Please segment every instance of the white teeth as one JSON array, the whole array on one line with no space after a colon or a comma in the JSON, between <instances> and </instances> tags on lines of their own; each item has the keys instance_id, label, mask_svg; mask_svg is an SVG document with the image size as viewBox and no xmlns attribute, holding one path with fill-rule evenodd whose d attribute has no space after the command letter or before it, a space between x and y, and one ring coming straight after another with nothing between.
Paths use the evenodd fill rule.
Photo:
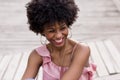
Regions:
<instances>
[{"instance_id":1,"label":"white teeth","mask_svg":"<svg viewBox=\"0 0 120 80\"><path fill-rule=\"evenodd\" d=\"M62 42L62 39L58 40L54 40L58 43Z\"/></svg>"}]
</instances>

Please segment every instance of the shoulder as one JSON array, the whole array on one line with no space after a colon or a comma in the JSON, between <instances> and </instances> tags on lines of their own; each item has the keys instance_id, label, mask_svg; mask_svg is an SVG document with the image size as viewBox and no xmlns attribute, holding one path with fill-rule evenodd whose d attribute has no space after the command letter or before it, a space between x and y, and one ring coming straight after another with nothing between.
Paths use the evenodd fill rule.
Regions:
<instances>
[{"instance_id":1,"label":"shoulder","mask_svg":"<svg viewBox=\"0 0 120 80\"><path fill-rule=\"evenodd\" d=\"M83 43L77 43L77 45L75 49L73 57L73 61L78 62L76 63L85 62L86 65L88 65L88 61L90 54L90 50L89 46Z\"/></svg>"},{"instance_id":2,"label":"shoulder","mask_svg":"<svg viewBox=\"0 0 120 80\"><path fill-rule=\"evenodd\" d=\"M76 47L75 52L77 54L85 54L90 55L90 50L89 46L85 43L76 43Z\"/></svg>"},{"instance_id":3,"label":"shoulder","mask_svg":"<svg viewBox=\"0 0 120 80\"><path fill-rule=\"evenodd\" d=\"M90 54L90 49L88 45L84 43L78 43L77 46L76 50L78 50L80 52L85 54L86 52L86 54Z\"/></svg>"},{"instance_id":4,"label":"shoulder","mask_svg":"<svg viewBox=\"0 0 120 80\"><path fill-rule=\"evenodd\" d=\"M32 58L37 57L38 58L39 57L40 58L41 57L35 49L33 50L32 50L29 57L31 58L32 56Z\"/></svg>"},{"instance_id":5,"label":"shoulder","mask_svg":"<svg viewBox=\"0 0 120 80\"><path fill-rule=\"evenodd\" d=\"M76 41L76 40L71 39L70 41L72 45L73 47L74 45L73 49L74 47L74 55L78 54L89 55L90 55L90 50L89 46L85 43Z\"/></svg>"},{"instance_id":6,"label":"shoulder","mask_svg":"<svg viewBox=\"0 0 120 80\"><path fill-rule=\"evenodd\" d=\"M32 63L37 64L42 64L42 56L40 56L36 50L34 50L30 53L28 61L31 65L31 63L34 64Z\"/></svg>"}]
</instances>

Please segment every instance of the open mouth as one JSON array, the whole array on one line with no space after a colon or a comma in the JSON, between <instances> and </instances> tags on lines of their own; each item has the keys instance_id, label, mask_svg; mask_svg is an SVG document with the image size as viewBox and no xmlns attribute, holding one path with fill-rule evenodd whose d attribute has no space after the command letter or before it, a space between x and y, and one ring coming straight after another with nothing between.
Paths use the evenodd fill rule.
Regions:
<instances>
[{"instance_id":1,"label":"open mouth","mask_svg":"<svg viewBox=\"0 0 120 80\"><path fill-rule=\"evenodd\" d=\"M63 43L64 39L62 38L58 40L54 40L55 44L59 45Z\"/></svg>"}]
</instances>

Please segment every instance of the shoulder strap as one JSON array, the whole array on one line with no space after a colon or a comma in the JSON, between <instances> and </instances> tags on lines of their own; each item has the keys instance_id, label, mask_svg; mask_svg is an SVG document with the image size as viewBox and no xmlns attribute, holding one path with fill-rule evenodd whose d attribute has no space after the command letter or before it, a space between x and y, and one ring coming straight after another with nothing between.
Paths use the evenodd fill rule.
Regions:
<instances>
[{"instance_id":1,"label":"shoulder strap","mask_svg":"<svg viewBox=\"0 0 120 80\"><path fill-rule=\"evenodd\" d=\"M78 44L77 42L73 48L71 55L71 60L72 60L74 52L78 45Z\"/></svg>"}]
</instances>

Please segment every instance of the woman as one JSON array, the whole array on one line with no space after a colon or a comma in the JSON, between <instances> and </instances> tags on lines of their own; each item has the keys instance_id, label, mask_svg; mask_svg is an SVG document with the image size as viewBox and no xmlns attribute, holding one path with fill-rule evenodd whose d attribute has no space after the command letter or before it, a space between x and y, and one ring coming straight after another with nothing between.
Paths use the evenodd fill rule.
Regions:
<instances>
[{"instance_id":1,"label":"woman","mask_svg":"<svg viewBox=\"0 0 120 80\"><path fill-rule=\"evenodd\" d=\"M77 17L78 8L77 7L73 0L33 0L27 4L27 12L28 22L30 25L30 30L31 30L37 34L40 34L46 38L49 42L37 48L32 51L29 57L28 64L25 72L22 78L22 80L34 80L37 74L40 67L42 66L43 70L43 80L92 80L92 76L93 72L95 69L95 65L89 64L89 61L88 61L90 54L90 50L88 46L82 44L72 40L68 38L69 29L70 27L76 19Z\"/></svg>"}]
</instances>

